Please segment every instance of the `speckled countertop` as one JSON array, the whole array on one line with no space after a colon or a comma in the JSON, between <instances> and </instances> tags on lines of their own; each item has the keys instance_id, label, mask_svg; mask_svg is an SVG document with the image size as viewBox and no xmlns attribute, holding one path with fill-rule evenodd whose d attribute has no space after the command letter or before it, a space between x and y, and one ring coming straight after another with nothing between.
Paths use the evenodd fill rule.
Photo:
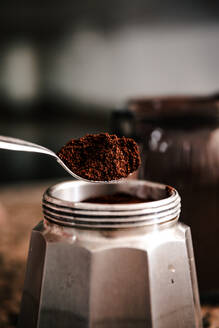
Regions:
<instances>
[{"instance_id":1,"label":"speckled countertop","mask_svg":"<svg viewBox=\"0 0 219 328\"><path fill-rule=\"evenodd\" d=\"M49 182L39 184L19 185L0 188L0 229L1 233L0 244L0 328L11 328L16 326L19 310L25 270L25 266L31 229L43 218L41 208L41 201L43 193L47 187L54 183ZM219 328L219 306L203 306L202 310L204 321L204 327Z\"/></svg>"}]
</instances>

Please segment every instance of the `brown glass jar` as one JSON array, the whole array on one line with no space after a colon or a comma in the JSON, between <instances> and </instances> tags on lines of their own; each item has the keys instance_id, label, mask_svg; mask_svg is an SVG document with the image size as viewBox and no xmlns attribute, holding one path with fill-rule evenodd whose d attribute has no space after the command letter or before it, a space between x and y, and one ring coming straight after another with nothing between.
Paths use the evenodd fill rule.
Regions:
<instances>
[{"instance_id":1,"label":"brown glass jar","mask_svg":"<svg viewBox=\"0 0 219 328\"><path fill-rule=\"evenodd\" d=\"M139 143L141 149L142 165L139 172L139 178L156 181L176 186L182 197L182 221L191 226L193 236L198 278L201 291L219 295L219 254L218 250L219 222L219 101L217 95L210 97L168 97L135 99L128 102L127 109L113 112L113 126L116 134L134 137Z\"/></svg>"}]
</instances>

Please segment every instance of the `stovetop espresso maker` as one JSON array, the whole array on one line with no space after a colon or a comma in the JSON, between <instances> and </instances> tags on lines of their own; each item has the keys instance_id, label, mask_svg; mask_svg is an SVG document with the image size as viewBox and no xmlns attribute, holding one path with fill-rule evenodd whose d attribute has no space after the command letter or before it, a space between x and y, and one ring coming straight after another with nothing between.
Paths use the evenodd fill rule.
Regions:
<instances>
[{"instance_id":1,"label":"stovetop espresso maker","mask_svg":"<svg viewBox=\"0 0 219 328\"><path fill-rule=\"evenodd\" d=\"M64 182L49 188L45 193L43 199L44 219L32 231L23 295L18 327L23 328L138 328L193 328L202 327L197 283L190 229L187 225L178 222L180 211L180 197L175 189L160 184L137 180L128 180L122 183L94 184L77 181ZM83 202L86 198L118 193L125 193L145 199L154 199L152 201L135 204L98 204Z\"/></svg>"}]
</instances>

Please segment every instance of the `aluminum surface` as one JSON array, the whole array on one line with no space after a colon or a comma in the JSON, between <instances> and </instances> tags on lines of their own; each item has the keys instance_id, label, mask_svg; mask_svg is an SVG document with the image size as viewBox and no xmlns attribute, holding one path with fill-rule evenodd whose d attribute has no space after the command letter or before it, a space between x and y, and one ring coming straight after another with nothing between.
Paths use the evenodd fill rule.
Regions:
<instances>
[{"instance_id":1,"label":"aluminum surface","mask_svg":"<svg viewBox=\"0 0 219 328\"><path fill-rule=\"evenodd\" d=\"M32 232L19 324L18 328L61 328L195 328L202 327L197 283L190 229L183 224L178 222L180 199L177 192L173 188L169 189L165 186L144 181L130 180L123 184L103 186L86 184L82 182L69 182L60 184L49 189L44 196L44 203L52 212L57 208L57 223L50 215L37 225ZM121 190L140 196L146 195L155 197L156 201L140 204L112 205L80 203L91 195L107 194ZM71 223L75 221L75 215L79 215L77 211L81 212L80 220L88 220L73 226L66 225L66 212ZM176 217L171 219L166 215L169 211L169 206L178 213ZM144 225L138 227L143 218ZM124 229L124 221L129 220ZM119 223L112 224L117 219ZM44 206L44 213L46 218L46 211ZM101 226L95 228L96 223Z\"/></svg>"},{"instance_id":2,"label":"aluminum surface","mask_svg":"<svg viewBox=\"0 0 219 328\"><path fill-rule=\"evenodd\" d=\"M138 181L136 186L136 180L128 180L120 184L108 183L107 186L101 184L94 187L91 184L83 182L64 182L48 189L44 195L43 202L43 210L45 218L53 222L70 226L87 226L91 225L96 228L103 228L128 227L150 225L155 223L160 224L164 222L178 219L181 207L180 198L177 191L173 188L152 182ZM144 202L136 204L95 204L82 202L84 199L101 195L116 193L117 192L124 192L146 199L150 196L157 201Z\"/></svg>"}]
</instances>

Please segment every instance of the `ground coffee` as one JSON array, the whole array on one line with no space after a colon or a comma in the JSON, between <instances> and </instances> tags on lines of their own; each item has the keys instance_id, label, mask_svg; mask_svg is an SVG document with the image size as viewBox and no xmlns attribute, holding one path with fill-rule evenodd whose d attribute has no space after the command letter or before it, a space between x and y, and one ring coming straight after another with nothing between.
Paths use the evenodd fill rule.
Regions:
<instances>
[{"instance_id":1,"label":"ground coffee","mask_svg":"<svg viewBox=\"0 0 219 328\"><path fill-rule=\"evenodd\" d=\"M133 139L123 137L119 138L115 135L110 135L107 133L101 133L99 134L89 134L79 139L72 139L64 146L61 149L57 154L62 161L68 166L68 168L79 176L86 179L96 181L109 181L127 177L131 173L137 170L140 164L140 158L139 149L136 143Z\"/></svg>"},{"instance_id":2,"label":"ground coffee","mask_svg":"<svg viewBox=\"0 0 219 328\"><path fill-rule=\"evenodd\" d=\"M114 194L101 196L88 198L82 201L83 202L93 203L106 204L132 204L146 202L152 201L154 199L145 199L125 193L116 193Z\"/></svg>"}]
</instances>

